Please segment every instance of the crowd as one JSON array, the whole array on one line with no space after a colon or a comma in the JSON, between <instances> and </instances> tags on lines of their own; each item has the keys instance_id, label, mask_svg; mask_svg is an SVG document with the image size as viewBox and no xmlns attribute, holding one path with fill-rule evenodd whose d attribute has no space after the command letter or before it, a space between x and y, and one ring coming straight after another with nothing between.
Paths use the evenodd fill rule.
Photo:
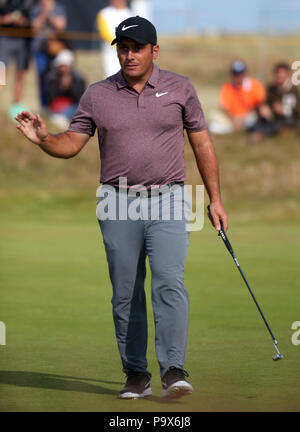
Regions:
<instances>
[{"instance_id":1,"label":"crowd","mask_svg":"<svg viewBox=\"0 0 300 432\"><path fill-rule=\"evenodd\" d=\"M75 112L86 85L84 78L75 69L75 54L72 45L66 37L67 17L65 8L59 1L51 0L0 0L0 60L8 68L12 60L15 60L16 70L13 89L12 101L7 114L13 120L18 112L28 109L22 102L26 73L29 67L30 59L33 58L36 66L40 105L43 114L48 113L53 123L64 128ZM109 6L99 11L97 18L97 24L102 43L103 78L117 72L119 68L115 47L111 47L110 43L114 36L114 31L119 22L132 15L133 11L128 8L126 0L110 0ZM139 6L139 0L132 1L132 7Z\"/></svg>"},{"instance_id":2,"label":"crowd","mask_svg":"<svg viewBox=\"0 0 300 432\"><path fill-rule=\"evenodd\" d=\"M14 119L18 112L28 109L21 103L25 82L25 78L29 65L29 60L33 58L36 66L39 95L41 109L49 112L52 120L62 126L71 118L85 89L85 81L74 69L74 51L63 35L67 25L67 18L64 6L54 0L1 0L0 5L0 24L1 28L0 47L0 59L8 67L13 59L16 64L16 73L14 82L13 99L8 112L9 118Z\"/></svg>"},{"instance_id":3,"label":"crowd","mask_svg":"<svg viewBox=\"0 0 300 432\"><path fill-rule=\"evenodd\" d=\"M230 133L235 131L244 130L248 132L251 140L255 142L261 141L263 138L273 136L284 132L291 129L298 129L300 109L300 100L297 87L292 82L290 65L285 62L276 63L273 69L273 81L266 87L258 80L249 76L246 64L240 60L235 60L230 67L230 80L222 85L219 100L219 110L212 113L209 124L209 128L212 133L219 134L223 134Z\"/></svg>"},{"instance_id":4,"label":"crowd","mask_svg":"<svg viewBox=\"0 0 300 432\"><path fill-rule=\"evenodd\" d=\"M10 60L15 59L16 69L12 99L8 114L12 120L18 112L28 109L21 103L30 57L34 59L36 67L41 110L45 113L49 113L52 122L64 128L74 114L80 99L86 87L85 79L76 71L74 51L71 44L65 37L67 18L65 7L57 0L0 0L0 61L9 66ZM245 61L235 60L230 67L230 80L222 85L220 93L219 109L212 113L209 123L209 130L215 134L223 134L246 129L252 141L259 141L265 137L272 136L292 128L298 128L300 101L297 88L292 83L289 63L281 62L274 66L272 83L265 88L261 82L249 75ZM101 50L104 79L120 70L115 48L111 45L116 27L120 22L133 15L140 14L149 18L149 11L146 7L147 0L132 0L130 9L127 0L110 0L108 6L100 10L96 18L97 28L101 41Z\"/></svg>"}]
</instances>

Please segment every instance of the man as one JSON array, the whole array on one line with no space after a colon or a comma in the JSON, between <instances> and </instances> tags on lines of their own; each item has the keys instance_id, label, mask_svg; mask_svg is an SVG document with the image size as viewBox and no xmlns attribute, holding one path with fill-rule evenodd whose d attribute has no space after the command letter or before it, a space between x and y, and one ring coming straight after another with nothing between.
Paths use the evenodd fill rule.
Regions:
<instances>
[{"instance_id":1,"label":"man","mask_svg":"<svg viewBox=\"0 0 300 432\"><path fill-rule=\"evenodd\" d=\"M297 129L299 125L300 99L297 87L292 84L290 68L288 64L284 62L280 62L275 65L273 70L274 78L273 82L267 87L267 94L266 103L260 107L260 115L256 123L249 130L252 141L259 142L266 137L271 137L284 132L288 130Z\"/></svg>"},{"instance_id":2,"label":"man","mask_svg":"<svg viewBox=\"0 0 300 432\"><path fill-rule=\"evenodd\" d=\"M46 95L45 83L44 82L45 74L48 72L51 59L46 48L47 38L51 35L65 31L67 24L67 19L65 6L54 0L39 0L39 3L33 7L30 17L33 30L35 37L33 41L33 51L36 63L39 85L40 106L45 110L48 106Z\"/></svg>"},{"instance_id":3,"label":"man","mask_svg":"<svg viewBox=\"0 0 300 432\"><path fill-rule=\"evenodd\" d=\"M13 119L18 112L26 109L21 103L24 88L25 76L29 66L30 52L29 13L34 0L5 0L0 2L0 61L4 62L5 66L9 66L11 59L15 58L16 68L13 92L13 100L8 112L9 117Z\"/></svg>"},{"instance_id":4,"label":"man","mask_svg":"<svg viewBox=\"0 0 300 432\"><path fill-rule=\"evenodd\" d=\"M186 129L196 160L210 199L210 218L215 228L220 231L221 221L227 230L227 215L223 207L220 195L217 160L213 146L208 134L201 106L195 91L189 80L179 75L159 69L153 62L158 56L159 49L155 27L146 18L132 17L119 24L113 44L117 43L117 51L121 69L118 73L89 87L83 96L78 109L67 132L55 136L49 133L40 116L24 112L17 117L19 130L51 156L68 158L77 154L97 129L101 156L101 187L97 213L105 247L113 290L112 305L118 346L127 380L125 387L119 393L119 398L130 399L148 396L152 393L150 385L151 374L147 369L146 351L147 347L147 320L144 284L146 271L145 260L148 255L152 277L152 299L155 321L155 340L164 397L179 397L193 391L184 368L188 328L188 295L184 283L184 266L188 243L188 235L185 219L177 217L184 205L185 196L174 193L171 198L171 189L181 192L185 178L184 157L184 129ZM106 203L117 206L118 217L106 218L105 204L109 194L112 198ZM168 218L161 217L169 203L173 215ZM155 210L153 218L147 217L148 209ZM138 207L142 217L136 218ZM130 189L123 184L124 177Z\"/></svg>"},{"instance_id":5,"label":"man","mask_svg":"<svg viewBox=\"0 0 300 432\"><path fill-rule=\"evenodd\" d=\"M127 4L127 0L110 0L108 6L100 10L97 15L97 26L100 38L101 38L101 50L103 73L103 78L106 78L118 72L120 67L116 53L115 47L111 46L111 43L114 38L115 29L121 21L123 21L131 16L131 12Z\"/></svg>"},{"instance_id":6,"label":"man","mask_svg":"<svg viewBox=\"0 0 300 432\"><path fill-rule=\"evenodd\" d=\"M280 62L275 65L273 70L274 76L274 81L268 86L267 93L267 101L266 101L270 108L278 131L291 128L297 128L299 123L300 103L299 93L297 87L293 85L291 78L291 73L290 66L285 62Z\"/></svg>"},{"instance_id":7,"label":"man","mask_svg":"<svg viewBox=\"0 0 300 432\"><path fill-rule=\"evenodd\" d=\"M263 85L257 80L248 75L246 65L242 60L237 60L232 63L230 70L231 80L222 85L220 95L220 105L221 113L215 114L214 115L210 124L210 131L214 133L229 133L241 130L246 130L254 124L257 119L257 115L260 115L260 108L263 104L265 100L265 91Z\"/></svg>"},{"instance_id":8,"label":"man","mask_svg":"<svg viewBox=\"0 0 300 432\"><path fill-rule=\"evenodd\" d=\"M51 121L58 126L64 128L68 127L70 119L72 118L75 113L81 97L86 87L84 78L74 70L74 55L72 51L67 49L64 49L54 58L52 67L45 77L45 85L47 102L48 102Z\"/></svg>"}]
</instances>

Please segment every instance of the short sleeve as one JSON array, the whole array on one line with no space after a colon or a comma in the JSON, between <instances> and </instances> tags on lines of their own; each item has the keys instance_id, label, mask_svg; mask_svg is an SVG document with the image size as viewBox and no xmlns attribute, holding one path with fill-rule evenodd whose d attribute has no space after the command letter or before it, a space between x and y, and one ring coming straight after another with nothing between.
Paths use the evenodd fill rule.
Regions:
<instances>
[{"instance_id":1,"label":"short sleeve","mask_svg":"<svg viewBox=\"0 0 300 432\"><path fill-rule=\"evenodd\" d=\"M68 131L75 132L87 134L91 136L95 135L96 125L93 119L93 114L91 94L91 87L89 87L84 93L81 98L76 112L72 119Z\"/></svg>"},{"instance_id":2,"label":"short sleeve","mask_svg":"<svg viewBox=\"0 0 300 432\"><path fill-rule=\"evenodd\" d=\"M186 93L186 99L184 108L183 119L184 128L190 132L196 132L201 131L207 128L207 127L202 107L195 89L189 80L187 80L187 85L185 95Z\"/></svg>"}]
</instances>

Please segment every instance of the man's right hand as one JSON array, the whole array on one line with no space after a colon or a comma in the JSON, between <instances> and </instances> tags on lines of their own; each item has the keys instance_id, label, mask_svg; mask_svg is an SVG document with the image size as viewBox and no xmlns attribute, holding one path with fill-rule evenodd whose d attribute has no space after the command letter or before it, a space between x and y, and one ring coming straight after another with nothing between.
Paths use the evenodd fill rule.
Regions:
<instances>
[{"instance_id":1,"label":"man's right hand","mask_svg":"<svg viewBox=\"0 0 300 432\"><path fill-rule=\"evenodd\" d=\"M39 114L35 115L27 111L19 112L15 119L18 123L16 128L21 131L24 135L26 137L32 142L38 145L44 143L49 134L46 126Z\"/></svg>"}]
</instances>

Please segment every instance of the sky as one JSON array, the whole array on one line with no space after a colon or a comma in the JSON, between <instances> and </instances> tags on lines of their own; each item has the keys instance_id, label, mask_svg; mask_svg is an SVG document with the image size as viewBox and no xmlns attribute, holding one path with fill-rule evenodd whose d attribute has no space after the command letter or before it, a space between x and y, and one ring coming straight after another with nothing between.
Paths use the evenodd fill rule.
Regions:
<instances>
[{"instance_id":1,"label":"sky","mask_svg":"<svg viewBox=\"0 0 300 432\"><path fill-rule=\"evenodd\" d=\"M277 33L281 32L300 31L300 0L208 0L152 0L154 13L154 21L159 31L166 34L186 33L217 32L272 32Z\"/></svg>"}]
</instances>

